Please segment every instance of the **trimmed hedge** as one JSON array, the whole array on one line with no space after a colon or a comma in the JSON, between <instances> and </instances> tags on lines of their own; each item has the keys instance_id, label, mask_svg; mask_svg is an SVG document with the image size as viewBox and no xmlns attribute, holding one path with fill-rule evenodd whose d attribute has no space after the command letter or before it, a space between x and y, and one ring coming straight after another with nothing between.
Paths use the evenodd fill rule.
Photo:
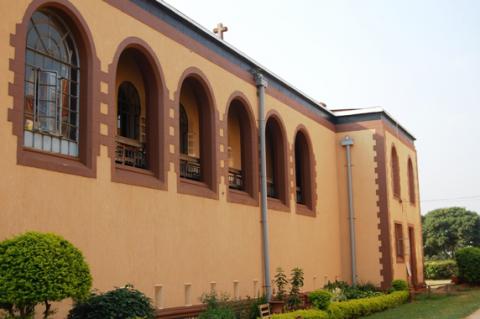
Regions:
<instances>
[{"instance_id":1,"label":"trimmed hedge","mask_svg":"<svg viewBox=\"0 0 480 319\"><path fill-rule=\"evenodd\" d=\"M458 273L460 281L472 284L480 284L480 248L474 247L468 247L460 249L456 252L456 259L458 267Z\"/></svg>"},{"instance_id":2,"label":"trimmed hedge","mask_svg":"<svg viewBox=\"0 0 480 319\"><path fill-rule=\"evenodd\" d=\"M304 319L353 319L368 315L401 305L407 301L409 296L409 291L395 291L390 294L366 298L362 298L339 302L332 302L327 311L314 309L302 310L281 314L272 315L272 319L296 319L300 317Z\"/></svg>"},{"instance_id":3,"label":"trimmed hedge","mask_svg":"<svg viewBox=\"0 0 480 319\"><path fill-rule=\"evenodd\" d=\"M298 319L296 318L300 317L303 319L330 319L329 315L326 311L315 309L310 309L306 310L297 310L297 311L280 314L276 314L272 315L272 319Z\"/></svg>"},{"instance_id":4,"label":"trimmed hedge","mask_svg":"<svg viewBox=\"0 0 480 319\"><path fill-rule=\"evenodd\" d=\"M457 264L454 260L436 260L432 261L426 261L424 267L425 265L425 278L433 280L440 279L449 279L457 275L458 271Z\"/></svg>"},{"instance_id":5,"label":"trimmed hedge","mask_svg":"<svg viewBox=\"0 0 480 319\"><path fill-rule=\"evenodd\" d=\"M409 291L396 291L391 293L391 294L367 298L357 299L340 302L333 302L330 306L328 311L330 319L352 319L368 315L401 305L407 301L409 296Z\"/></svg>"}]
</instances>

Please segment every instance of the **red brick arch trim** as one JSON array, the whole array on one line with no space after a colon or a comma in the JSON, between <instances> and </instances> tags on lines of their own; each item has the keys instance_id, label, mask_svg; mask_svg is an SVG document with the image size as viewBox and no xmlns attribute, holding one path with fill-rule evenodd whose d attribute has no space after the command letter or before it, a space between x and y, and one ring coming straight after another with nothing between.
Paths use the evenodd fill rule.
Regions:
<instances>
[{"instance_id":1,"label":"red brick arch trim","mask_svg":"<svg viewBox=\"0 0 480 319\"><path fill-rule=\"evenodd\" d=\"M239 91L235 91L230 96L227 102L225 113L223 117L222 126L224 133L220 143L228 147L228 116L232 103L237 102L241 107L241 118L242 124L241 128L242 140L242 163L244 163L244 178L246 187L245 192L229 189L228 184L228 152L221 153L221 159L224 160L225 166L222 174L225 180L227 191L227 201L249 205L258 206L259 189L258 154L258 131L251 105L246 95Z\"/></svg>"},{"instance_id":2,"label":"red brick arch trim","mask_svg":"<svg viewBox=\"0 0 480 319\"><path fill-rule=\"evenodd\" d=\"M294 143L292 149L294 153L293 158L293 175L292 180L294 181L294 185L292 189L293 194L296 195L296 184L295 153L295 145L297 134L303 134L307 144L307 149L303 151L307 154L308 158L306 160L307 166L305 169L305 174L304 178L305 182L305 188L304 192L306 196L306 204L297 204L297 213L300 214L314 217L315 215L317 199L318 199L317 189L316 174L316 162L315 155L313 151L313 147L311 141L307 128L303 124L299 124L295 130L294 139Z\"/></svg>"},{"instance_id":3,"label":"red brick arch trim","mask_svg":"<svg viewBox=\"0 0 480 319\"><path fill-rule=\"evenodd\" d=\"M278 151L280 156L275 156L274 158L280 179L278 183L280 195L280 199L268 198L268 208L283 211L290 212L290 198L292 197L291 188L289 182L289 170L291 167L290 159L291 153L286 133L285 125L278 111L272 109L267 113L265 121L266 121L266 128L270 120L271 121L275 121L279 129L279 133L282 135L279 139L279 144L275 145L280 149Z\"/></svg>"},{"instance_id":4,"label":"red brick arch trim","mask_svg":"<svg viewBox=\"0 0 480 319\"><path fill-rule=\"evenodd\" d=\"M168 133L166 122L168 115L168 92L165 84L163 72L159 61L153 49L142 39L135 37L128 37L119 44L108 70L103 79L108 85L108 93L102 96L103 100L108 106L108 114L101 116L102 121L109 127L107 136L102 139L102 143L108 147L112 170L112 181L129 184L159 189L167 189L166 179L168 168L166 157L166 137ZM144 78L146 94L147 124L147 158L149 168L145 170L127 167L115 164L115 147L117 106L115 102L116 98L116 78L119 60L125 50L133 50L138 57L139 65Z\"/></svg>"},{"instance_id":5,"label":"red brick arch trim","mask_svg":"<svg viewBox=\"0 0 480 319\"><path fill-rule=\"evenodd\" d=\"M96 157L99 153L98 140L99 78L100 63L96 53L93 38L86 22L76 8L67 0L33 0L27 8L21 23L16 25L15 34L10 34L10 44L15 50L14 58L9 60L9 68L14 74L13 83L9 83L8 91L13 100L13 106L8 111L8 120L12 123L13 133L17 138L17 164L70 174L96 178ZM79 157L73 157L34 150L23 146L24 86L26 38L30 18L36 10L52 10L62 18L72 31L79 51L81 72L80 85L80 114Z\"/></svg>"},{"instance_id":6,"label":"red brick arch trim","mask_svg":"<svg viewBox=\"0 0 480 319\"><path fill-rule=\"evenodd\" d=\"M174 116L174 131L179 133L179 112L180 96L184 82L188 80L192 80L198 93L200 93L198 97L202 108L205 110L200 113L201 119L200 131L201 139L200 137L201 149L201 164L203 172L204 180L200 182L188 180L180 177L179 168L180 163L179 158L180 143L178 133L175 136L173 157L175 170L177 173L177 191L180 193L193 195L215 199L219 199L218 189L221 173L219 166L220 151L217 137L220 125L219 114L217 109L212 87L206 75L197 67L188 67L182 74L179 79L173 102Z\"/></svg>"}]
</instances>

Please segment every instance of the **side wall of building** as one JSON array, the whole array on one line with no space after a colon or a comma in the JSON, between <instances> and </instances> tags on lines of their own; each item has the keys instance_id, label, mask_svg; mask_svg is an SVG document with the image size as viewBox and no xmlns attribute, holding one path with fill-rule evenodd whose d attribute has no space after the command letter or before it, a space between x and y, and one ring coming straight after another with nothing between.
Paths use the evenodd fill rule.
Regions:
<instances>
[{"instance_id":1,"label":"side wall of building","mask_svg":"<svg viewBox=\"0 0 480 319\"><path fill-rule=\"evenodd\" d=\"M416 284L424 283L423 272L423 249L422 236L417 169L417 156L416 151L412 143L408 141L392 128L387 127L385 134L385 149L387 177L388 199L388 207L390 214L390 224L391 230L390 234L393 266L393 279L400 279L409 280L409 273L412 274L412 259L415 259L416 265ZM392 166L392 148L395 148L398 156L400 184L400 196L396 196L393 191L393 178L394 174ZM415 195L414 202L411 202L409 195L408 159L412 160L414 176L413 184ZM398 258L398 238L395 238L395 224L401 225L402 231L404 258ZM413 236L409 232L410 227L413 231Z\"/></svg>"},{"instance_id":2,"label":"side wall of building","mask_svg":"<svg viewBox=\"0 0 480 319\"><path fill-rule=\"evenodd\" d=\"M4 1L0 3L0 12L9 12L2 20L0 31L0 106L0 142L2 182L0 186L1 240L30 230L59 233L82 250L91 268L95 288L105 290L131 283L151 297L155 296L155 285L162 285L163 297L157 306L168 307L199 303L198 297L210 289L210 283L215 281L217 290L233 294L233 285L237 280L240 296L259 294L263 284L259 200L251 199L248 205L231 203L227 199L228 186L224 169L228 159L226 141L227 103L237 91L247 99L257 124L257 98L255 84L238 77L157 29L148 26L131 15L103 1L52 1L56 7L69 7L88 29L94 51L92 86L94 97L90 100L92 112L91 135L94 166L90 177L58 171L46 164L39 168L20 161L17 131L22 132L22 102L22 82L17 81L24 65L18 54L25 50L24 35L29 18L26 14L48 1L30 1ZM332 128L292 108L283 100L270 94L266 98L267 113L276 112L283 122L288 146L288 182L290 205L284 209L269 209L271 257L271 272L281 266L288 272L297 265L305 270L305 291L320 287L328 280L348 280L343 267L342 247L346 229L340 226L344 221L339 215L337 175L337 137ZM154 53L154 60L158 61L164 88L163 112L165 145L162 155L165 162L163 187L144 187L126 181L114 183L112 175L115 171L112 147L116 133L115 81L114 73L119 47L127 40ZM212 198L178 193L178 90L186 70L196 70L208 83L216 111L214 148L218 165L216 191ZM314 159L314 181L317 198L313 217L297 213L294 196L293 142L299 125L308 128ZM185 287L191 287L190 298L185 298ZM358 136L359 140L369 143L369 136ZM369 152L363 160L373 156ZM148 20L153 18L144 12Z\"/></svg>"}]
</instances>

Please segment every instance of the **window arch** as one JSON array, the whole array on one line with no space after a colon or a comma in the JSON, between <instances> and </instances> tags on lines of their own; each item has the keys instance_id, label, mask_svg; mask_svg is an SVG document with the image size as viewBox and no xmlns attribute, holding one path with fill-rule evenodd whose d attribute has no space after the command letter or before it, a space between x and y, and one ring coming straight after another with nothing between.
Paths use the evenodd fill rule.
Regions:
<instances>
[{"instance_id":1,"label":"window arch","mask_svg":"<svg viewBox=\"0 0 480 319\"><path fill-rule=\"evenodd\" d=\"M74 34L60 16L49 10L41 10L33 13L28 26L26 44L24 88L25 92L24 111L24 146L33 148L48 152L79 157L80 127L80 101L80 59Z\"/></svg>"},{"instance_id":2,"label":"window arch","mask_svg":"<svg viewBox=\"0 0 480 319\"><path fill-rule=\"evenodd\" d=\"M413 164L411 158L409 158L408 161L408 174L409 194L409 199L411 204L415 204L416 200L415 185L415 180L414 175Z\"/></svg>"},{"instance_id":3,"label":"window arch","mask_svg":"<svg viewBox=\"0 0 480 319\"><path fill-rule=\"evenodd\" d=\"M391 153L391 163L392 177L393 193L394 197L401 198L400 174L399 165L399 161L397 151L395 147L396 146L392 146Z\"/></svg>"},{"instance_id":4,"label":"window arch","mask_svg":"<svg viewBox=\"0 0 480 319\"><path fill-rule=\"evenodd\" d=\"M299 130L296 134L294 147L295 153L295 174L296 200L297 204L304 205L310 209L313 209L313 184L312 186L313 177L312 166L313 162L312 153L310 145L310 141L306 134L303 130Z\"/></svg>"},{"instance_id":5,"label":"window arch","mask_svg":"<svg viewBox=\"0 0 480 319\"><path fill-rule=\"evenodd\" d=\"M180 132L179 137L179 173L180 181L179 186L180 192L184 192L198 194L212 195L214 193L201 191L197 188L205 186L216 193L217 188L216 171L216 147L215 130L216 126L215 117L215 110L210 88L204 77L200 72L188 70L183 74L186 74L181 81L177 104L179 108L179 128ZM185 118L188 119L188 132L185 127ZM188 182L192 180L201 184ZM184 111L183 115L181 110L182 106Z\"/></svg>"},{"instance_id":6,"label":"window arch","mask_svg":"<svg viewBox=\"0 0 480 319\"><path fill-rule=\"evenodd\" d=\"M279 199L283 204L288 205L288 199L289 195L288 190L287 165L287 153L284 130L279 119L276 115L273 115L268 118L266 125L266 149L267 171L267 196L273 198Z\"/></svg>"},{"instance_id":7,"label":"window arch","mask_svg":"<svg viewBox=\"0 0 480 319\"><path fill-rule=\"evenodd\" d=\"M243 191L247 193L252 197L255 197L255 192L258 191L254 184L256 163L255 157L254 144L256 141L253 121L253 117L250 112L245 98L241 96L237 96L229 103L227 116L228 158L228 175L229 189L234 189Z\"/></svg>"},{"instance_id":8,"label":"window arch","mask_svg":"<svg viewBox=\"0 0 480 319\"><path fill-rule=\"evenodd\" d=\"M148 158L156 155L151 151L155 148L153 142L154 136L148 132L150 126L148 122L154 120L153 111L157 106L149 98L150 91L151 89L145 77L148 71L145 65L145 57L139 50L132 48L127 48L121 54L118 63L116 76L117 96L117 130L115 154L115 162L120 165L134 167L142 169L148 169L157 162L152 158ZM151 123L154 127L158 123Z\"/></svg>"}]
</instances>

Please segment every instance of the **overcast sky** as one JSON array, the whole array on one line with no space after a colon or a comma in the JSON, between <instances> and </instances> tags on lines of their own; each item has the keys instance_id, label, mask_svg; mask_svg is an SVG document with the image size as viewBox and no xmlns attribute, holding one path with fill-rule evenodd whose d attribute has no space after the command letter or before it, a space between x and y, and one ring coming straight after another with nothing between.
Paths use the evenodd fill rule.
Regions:
<instances>
[{"instance_id":1,"label":"overcast sky","mask_svg":"<svg viewBox=\"0 0 480 319\"><path fill-rule=\"evenodd\" d=\"M480 0L301 0L293 1L279 0L263 1L245 0L241 1L217 0L166 0L173 6L208 29L212 29L219 21L230 27L224 39L313 98L326 103L329 108L382 106L417 138L416 145L418 155L422 214L437 208L457 205L480 213Z\"/></svg>"}]
</instances>

